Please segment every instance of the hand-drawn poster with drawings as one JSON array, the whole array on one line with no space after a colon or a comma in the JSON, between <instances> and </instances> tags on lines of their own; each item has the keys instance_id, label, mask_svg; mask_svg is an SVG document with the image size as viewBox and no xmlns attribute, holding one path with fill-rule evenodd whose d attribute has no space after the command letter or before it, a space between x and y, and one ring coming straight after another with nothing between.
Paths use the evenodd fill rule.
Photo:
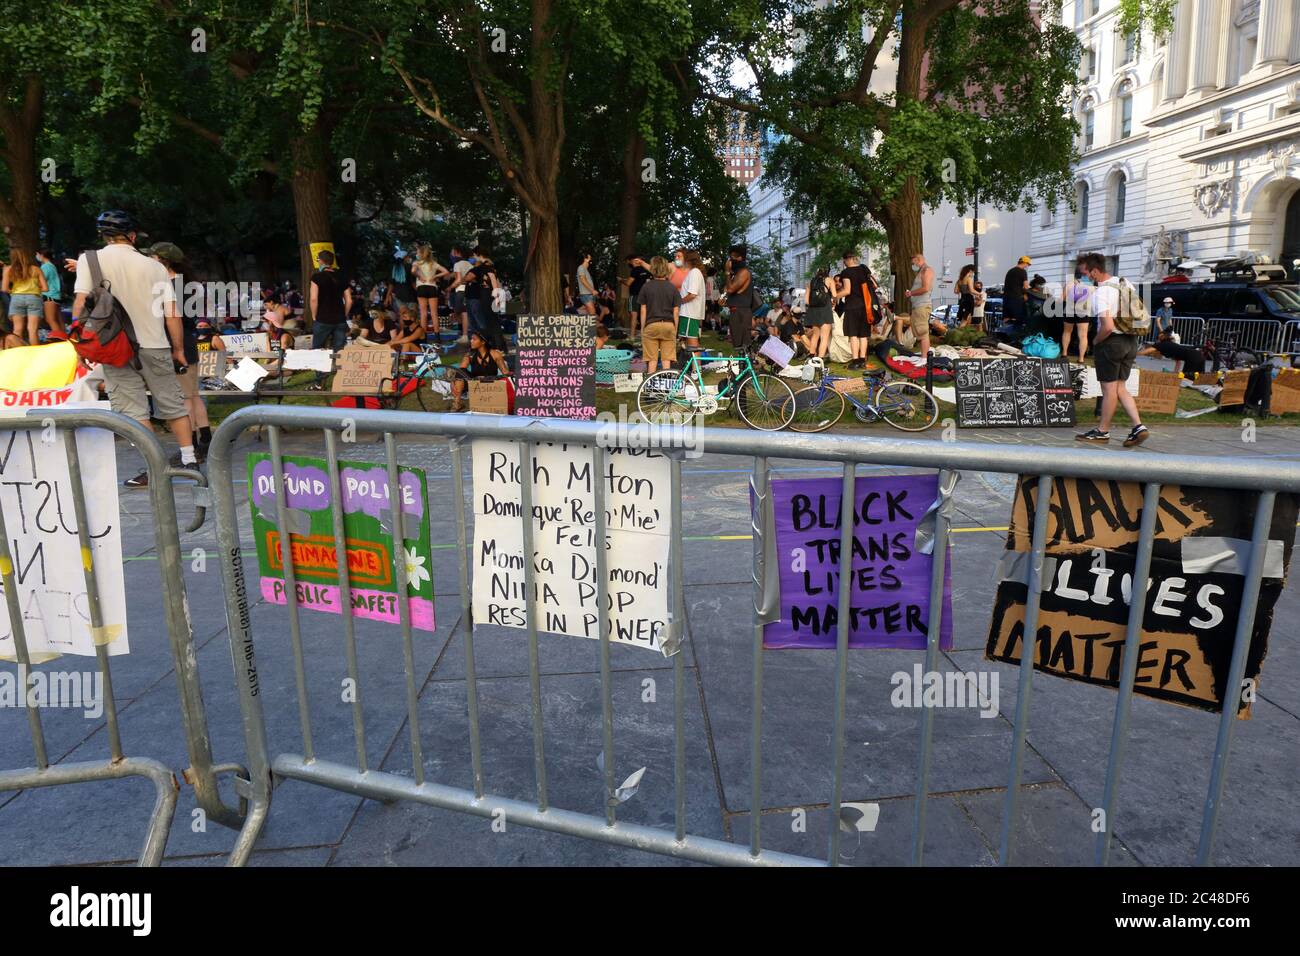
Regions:
<instances>
[{"instance_id":1,"label":"hand-drawn poster with drawings","mask_svg":"<svg viewBox=\"0 0 1300 956\"><path fill-rule=\"evenodd\" d=\"M960 359L955 362L958 421L959 427L1066 427L1075 425L1073 393L1067 360L1046 360L1029 357L1008 357L988 360Z\"/></svg>"},{"instance_id":2,"label":"hand-drawn poster with drawings","mask_svg":"<svg viewBox=\"0 0 1300 956\"><path fill-rule=\"evenodd\" d=\"M545 443L534 446L532 469L533 588L530 592L525 581L521 500L521 447L518 443L480 439L473 442L473 612L475 623L527 628L529 608L540 631L598 639L598 598L606 603L611 641L659 650L667 628L669 608L668 559L671 533L671 474L669 457L653 450L608 449L601 474L594 477L592 447ZM596 560L595 481L604 485L607 582L598 588Z\"/></svg>"}]
</instances>

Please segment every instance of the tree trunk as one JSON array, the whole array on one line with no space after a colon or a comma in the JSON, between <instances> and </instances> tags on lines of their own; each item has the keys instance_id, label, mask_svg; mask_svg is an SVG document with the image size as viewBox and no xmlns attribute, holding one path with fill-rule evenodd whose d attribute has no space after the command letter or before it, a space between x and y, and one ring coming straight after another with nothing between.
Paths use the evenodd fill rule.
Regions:
<instances>
[{"instance_id":1,"label":"tree trunk","mask_svg":"<svg viewBox=\"0 0 1300 956\"><path fill-rule=\"evenodd\" d=\"M641 167L645 149L645 141L638 126L632 128L625 147L623 161L624 191L621 200L616 263L620 281L630 274L626 259L633 251L638 228L642 188ZM628 319L628 290L621 281L617 285L617 314L621 324L626 324Z\"/></svg>"},{"instance_id":2,"label":"tree trunk","mask_svg":"<svg viewBox=\"0 0 1300 956\"><path fill-rule=\"evenodd\" d=\"M557 216L552 213L548 215L534 214L530 217L533 229L531 241L532 252L527 269L528 283L528 306L530 313L539 315L558 314L563 311L563 301L560 283L561 269L559 258L559 233Z\"/></svg>"},{"instance_id":3,"label":"tree trunk","mask_svg":"<svg viewBox=\"0 0 1300 956\"><path fill-rule=\"evenodd\" d=\"M306 312L310 318L310 283L314 268L310 244L332 242L332 234L329 216L329 194L328 179L330 164L324 137L318 123L313 129L296 134L289 143L293 164L291 184L300 257L301 288Z\"/></svg>"},{"instance_id":4,"label":"tree trunk","mask_svg":"<svg viewBox=\"0 0 1300 956\"><path fill-rule=\"evenodd\" d=\"M909 177L889 204L888 211L879 219L887 232L891 265L895 275L893 298L895 311L901 314L908 311L907 298L902 294L912 285L911 256L924 252L923 243L921 201L915 177Z\"/></svg>"},{"instance_id":5,"label":"tree trunk","mask_svg":"<svg viewBox=\"0 0 1300 956\"><path fill-rule=\"evenodd\" d=\"M36 154L36 137L40 128L43 109L43 86L40 77L30 76L24 80L23 104L16 109L0 106L0 138L4 139L0 159L8 169L11 186L11 196L0 195L0 225L11 248L20 248L30 254L36 250L39 233L39 189Z\"/></svg>"}]
</instances>

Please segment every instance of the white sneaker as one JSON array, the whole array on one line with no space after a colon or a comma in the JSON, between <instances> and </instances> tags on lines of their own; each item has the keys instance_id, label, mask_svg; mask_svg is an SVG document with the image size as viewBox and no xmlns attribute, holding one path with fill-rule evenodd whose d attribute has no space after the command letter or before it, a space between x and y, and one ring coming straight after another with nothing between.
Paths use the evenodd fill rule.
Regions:
<instances>
[{"instance_id":1,"label":"white sneaker","mask_svg":"<svg viewBox=\"0 0 1300 956\"><path fill-rule=\"evenodd\" d=\"M456 339L456 345L467 345L469 340L467 336L462 335Z\"/></svg>"}]
</instances>

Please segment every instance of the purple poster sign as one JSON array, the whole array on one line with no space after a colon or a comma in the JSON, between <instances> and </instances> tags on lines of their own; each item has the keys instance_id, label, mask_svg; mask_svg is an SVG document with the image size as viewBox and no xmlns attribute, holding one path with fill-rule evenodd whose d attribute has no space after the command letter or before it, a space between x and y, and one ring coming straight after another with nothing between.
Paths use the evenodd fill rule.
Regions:
<instances>
[{"instance_id":1,"label":"purple poster sign","mask_svg":"<svg viewBox=\"0 0 1300 956\"><path fill-rule=\"evenodd\" d=\"M936 474L911 474L885 477L858 477L856 483L851 581L849 647L923 649L927 642L932 556L916 552L915 532L939 493ZM780 572L780 619L764 627L765 648L835 648L837 639L840 550L841 482L840 478L778 480L771 482L776 534L776 557ZM950 560L946 562L940 647L952 647Z\"/></svg>"}]
</instances>

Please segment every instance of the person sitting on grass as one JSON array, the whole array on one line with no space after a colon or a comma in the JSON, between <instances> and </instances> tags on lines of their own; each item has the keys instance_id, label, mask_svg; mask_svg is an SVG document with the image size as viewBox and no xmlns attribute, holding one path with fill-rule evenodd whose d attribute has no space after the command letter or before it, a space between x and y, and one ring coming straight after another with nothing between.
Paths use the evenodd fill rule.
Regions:
<instances>
[{"instance_id":1,"label":"person sitting on grass","mask_svg":"<svg viewBox=\"0 0 1300 956\"><path fill-rule=\"evenodd\" d=\"M469 379L484 379L510 375L503 351L491 349L485 337L476 330L470 330L468 351L459 363L459 367ZM466 388L466 379L456 375L452 381L452 412L458 412L463 410L464 393Z\"/></svg>"},{"instance_id":2,"label":"person sitting on grass","mask_svg":"<svg viewBox=\"0 0 1300 956\"><path fill-rule=\"evenodd\" d=\"M418 351L418 346L426 339L426 331L424 323L410 307L403 307L399 313L400 326L394 329L388 344L394 351Z\"/></svg>"}]
</instances>

